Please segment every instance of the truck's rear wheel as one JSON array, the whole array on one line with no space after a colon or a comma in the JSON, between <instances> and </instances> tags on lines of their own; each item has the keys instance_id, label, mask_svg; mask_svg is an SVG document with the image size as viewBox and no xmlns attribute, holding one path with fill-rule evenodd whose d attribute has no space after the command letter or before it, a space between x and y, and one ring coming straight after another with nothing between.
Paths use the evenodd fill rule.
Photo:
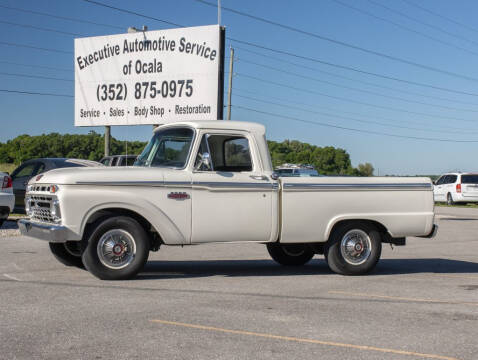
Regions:
<instances>
[{"instance_id":1,"label":"truck's rear wheel","mask_svg":"<svg viewBox=\"0 0 478 360\"><path fill-rule=\"evenodd\" d=\"M97 277L104 280L119 280L130 279L136 276L143 268L148 258L150 247L149 239L143 227L135 220L131 218L123 216L118 216L107 219L98 224L92 232L89 238L84 252L82 258L87 270Z\"/></svg>"},{"instance_id":2,"label":"truck's rear wheel","mask_svg":"<svg viewBox=\"0 0 478 360\"><path fill-rule=\"evenodd\" d=\"M81 268L84 268L81 255L81 246L80 242L76 242L56 243L49 243L50 250L56 259L63 264L67 266L73 266Z\"/></svg>"},{"instance_id":3,"label":"truck's rear wheel","mask_svg":"<svg viewBox=\"0 0 478 360\"><path fill-rule=\"evenodd\" d=\"M379 260L381 253L381 238L380 234L374 226L364 223L354 222L352 223L345 223L334 230L329 241L326 246L325 253L327 262L331 270L337 273L345 275L361 275L369 272L375 267Z\"/></svg>"},{"instance_id":4,"label":"truck's rear wheel","mask_svg":"<svg viewBox=\"0 0 478 360\"><path fill-rule=\"evenodd\" d=\"M303 265L312 259L314 253L307 244L291 244L269 243L267 245L267 249L271 257L277 262L282 265L289 266L298 266Z\"/></svg>"}]
</instances>

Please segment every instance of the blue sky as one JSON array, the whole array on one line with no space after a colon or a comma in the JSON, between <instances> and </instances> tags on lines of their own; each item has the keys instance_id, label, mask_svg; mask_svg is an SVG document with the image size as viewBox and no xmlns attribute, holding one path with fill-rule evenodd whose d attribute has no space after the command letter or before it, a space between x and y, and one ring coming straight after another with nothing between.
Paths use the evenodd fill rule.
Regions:
<instances>
[{"instance_id":1,"label":"blue sky","mask_svg":"<svg viewBox=\"0 0 478 360\"><path fill-rule=\"evenodd\" d=\"M478 147L478 96L460 94L388 80L271 52L230 41L225 44L235 48L236 61L232 104L284 116L273 116L238 108L232 110L232 119L264 123L268 129L268 138L274 140L295 139L316 145L342 147L350 153L353 165L363 162L371 162L376 170L375 174L436 174L451 170L478 171L476 151ZM469 0L457 2L442 0L338 0L375 16L371 17L332 0L308 1L243 1L221 0L224 6L357 46L474 79L469 79L427 70L328 42L224 11L221 17L227 36L331 63L411 81L478 95L478 25L475 26L478 2ZM81 36L95 36L119 33L131 26L147 25L150 30L170 28L170 25L101 7L79 0L0 0L0 39L0 89L73 94L73 56L73 38ZM0 92L0 143L21 134L62 133L86 133L91 130L102 132L103 128L74 128L73 121L74 100L70 98L9 94ZM204 25L217 23L217 10L192 0L130 1L97 0L104 3L188 26ZM148 140L151 134L151 126L112 127L112 135L122 140ZM81 23L5 8L10 7L117 26L117 28ZM477 141L467 143L419 140L384 136L372 132L412 137ZM362 133L292 120L296 118L366 131ZM1 42L5 42L66 51L62 53L6 45ZM16 26L11 23L52 29L79 35L69 35ZM454 23L410 5L415 4L458 22ZM6 75L17 74L60 78L65 80L52 80ZM295 89L255 80L248 76L287 85ZM282 70L267 69L251 62ZM278 102L281 106L260 101Z\"/></svg>"}]
</instances>

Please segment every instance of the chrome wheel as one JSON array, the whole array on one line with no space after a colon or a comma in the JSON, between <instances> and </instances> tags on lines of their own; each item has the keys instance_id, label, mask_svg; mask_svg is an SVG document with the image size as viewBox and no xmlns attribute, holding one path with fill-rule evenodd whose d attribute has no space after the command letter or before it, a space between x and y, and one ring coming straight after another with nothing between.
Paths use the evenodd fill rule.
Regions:
<instances>
[{"instance_id":1,"label":"chrome wheel","mask_svg":"<svg viewBox=\"0 0 478 360\"><path fill-rule=\"evenodd\" d=\"M365 231L358 229L354 229L347 232L342 238L340 245L340 250L342 256L346 262L352 265L358 265L362 264L367 261L371 253L371 241L369 235Z\"/></svg>"},{"instance_id":2,"label":"chrome wheel","mask_svg":"<svg viewBox=\"0 0 478 360\"><path fill-rule=\"evenodd\" d=\"M102 235L98 242L97 249L98 258L103 265L111 269L115 269L116 270L124 268L130 264L134 259L136 254L136 244L132 235L128 232L122 229L114 229L106 232Z\"/></svg>"}]
</instances>

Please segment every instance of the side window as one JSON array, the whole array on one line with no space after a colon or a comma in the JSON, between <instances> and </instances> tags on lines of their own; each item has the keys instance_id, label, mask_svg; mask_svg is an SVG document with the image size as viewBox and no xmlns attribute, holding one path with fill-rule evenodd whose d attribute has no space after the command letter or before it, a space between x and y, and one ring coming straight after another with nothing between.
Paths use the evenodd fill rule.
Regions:
<instances>
[{"instance_id":1,"label":"side window","mask_svg":"<svg viewBox=\"0 0 478 360\"><path fill-rule=\"evenodd\" d=\"M136 159L135 157L127 157L129 158L124 158L125 162L124 166L133 166L134 163Z\"/></svg>"},{"instance_id":2,"label":"side window","mask_svg":"<svg viewBox=\"0 0 478 360\"><path fill-rule=\"evenodd\" d=\"M201 171L214 171L233 172L252 171L253 167L248 139L242 136L233 135L211 134L203 135L195 162L195 168ZM203 164L201 164L204 153L209 153L210 157L210 166L208 167Z\"/></svg>"},{"instance_id":3,"label":"side window","mask_svg":"<svg viewBox=\"0 0 478 360\"><path fill-rule=\"evenodd\" d=\"M18 171L14 172L12 175L12 179L27 177L29 177L33 176L33 173L37 164L35 163L30 163L19 168Z\"/></svg>"},{"instance_id":4,"label":"side window","mask_svg":"<svg viewBox=\"0 0 478 360\"><path fill-rule=\"evenodd\" d=\"M457 175L449 175L447 181L448 184L452 184L456 182L457 178Z\"/></svg>"},{"instance_id":5,"label":"side window","mask_svg":"<svg viewBox=\"0 0 478 360\"><path fill-rule=\"evenodd\" d=\"M443 176L439 178L437 182L437 185L443 185L445 182L446 176Z\"/></svg>"},{"instance_id":6,"label":"side window","mask_svg":"<svg viewBox=\"0 0 478 360\"><path fill-rule=\"evenodd\" d=\"M250 152L249 147L249 143L247 139L243 137L239 138L235 138L224 141L224 163L225 167L231 171L252 171L252 164Z\"/></svg>"},{"instance_id":7,"label":"side window","mask_svg":"<svg viewBox=\"0 0 478 360\"><path fill-rule=\"evenodd\" d=\"M43 173L45 170L45 164L43 163L39 163L37 168L35 172L35 175Z\"/></svg>"},{"instance_id":8,"label":"side window","mask_svg":"<svg viewBox=\"0 0 478 360\"><path fill-rule=\"evenodd\" d=\"M118 157L114 157L113 159L112 157L111 165L109 166L117 166L117 163L119 159Z\"/></svg>"}]
</instances>

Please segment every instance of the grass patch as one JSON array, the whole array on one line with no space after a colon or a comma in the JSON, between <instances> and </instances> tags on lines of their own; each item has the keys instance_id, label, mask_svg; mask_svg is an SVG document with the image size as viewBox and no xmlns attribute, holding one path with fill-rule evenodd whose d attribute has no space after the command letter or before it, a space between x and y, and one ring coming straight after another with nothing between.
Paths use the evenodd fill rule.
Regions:
<instances>
[{"instance_id":1,"label":"grass patch","mask_svg":"<svg viewBox=\"0 0 478 360\"><path fill-rule=\"evenodd\" d=\"M8 172L10 175L13 171L13 170L18 166L12 163L0 163L0 172Z\"/></svg>"},{"instance_id":2,"label":"grass patch","mask_svg":"<svg viewBox=\"0 0 478 360\"><path fill-rule=\"evenodd\" d=\"M478 204L476 203L457 204L455 205L448 205L445 203L435 203L435 206L446 207L453 207L470 208L478 208Z\"/></svg>"}]
</instances>

